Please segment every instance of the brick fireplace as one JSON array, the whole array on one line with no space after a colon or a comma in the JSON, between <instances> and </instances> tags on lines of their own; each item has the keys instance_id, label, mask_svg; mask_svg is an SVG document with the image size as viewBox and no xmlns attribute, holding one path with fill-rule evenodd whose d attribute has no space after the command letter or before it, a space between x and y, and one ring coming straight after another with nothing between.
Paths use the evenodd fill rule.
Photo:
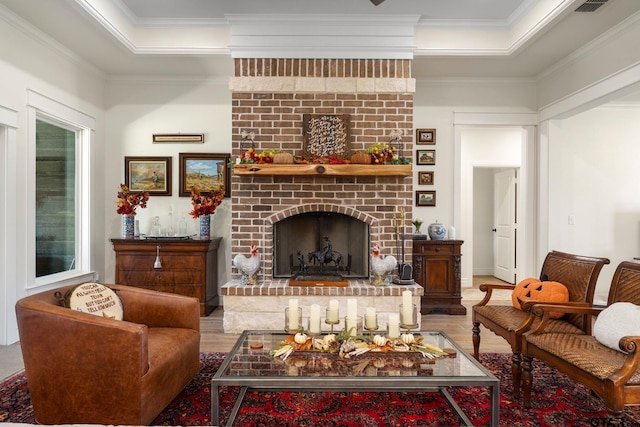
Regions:
<instances>
[{"instance_id":1,"label":"brick fireplace","mask_svg":"<svg viewBox=\"0 0 640 427\"><path fill-rule=\"evenodd\" d=\"M303 213L322 212L346 215L366 223L370 232L370 242L377 242L385 255L397 255L394 222L400 220L401 208L405 213L406 232L411 233L410 221L413 203L412 176L382 176L375 174L352 176L348 173L334 175L232 175L231 193L232 205L232 228L231 235L232 255L248 254L251 243L256 243L261 253L260 285L239 285L239 272L233 270L233 279L222 287L225 311L224 324L225 332L238 332L244 329L281 329L282 313L288 299L295 295L303 307L341 296L357 295L363 312L366 306L378 306L379 312L396 311L402 291L408 288L414 292L414 302L418 303L423 289L419 286L372 287L367 279L349 280L349 287L289 287L286 279L273 279L273 241L274 223ZM255 152L271 149L299 155L303 149L303 114L350 115L351 152L364 150L372 144L389 142L392 129L403 132L404 155L409 158L413 150L413 96L415 82L410 75L411 60L317 59L235 59L235 74L230 83L232 98L233 160L241 154L241 134L242 130L255 132ZM411 263L411 238L404 242L405 261Z\"/></svg>"}]
</instances>

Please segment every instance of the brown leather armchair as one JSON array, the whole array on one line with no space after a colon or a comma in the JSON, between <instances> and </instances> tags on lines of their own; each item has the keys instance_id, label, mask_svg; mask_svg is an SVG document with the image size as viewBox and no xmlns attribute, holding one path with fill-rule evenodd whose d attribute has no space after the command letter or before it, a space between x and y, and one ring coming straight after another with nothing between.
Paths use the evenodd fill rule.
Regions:
<instances>
[{"instance_id":1,"label":"brown leather armchair","mask_svg":"<svg viewBox=\"0 0 640 427\"><path fill-rule=\"evenodd\" d=\"M131 287L112 285L122 302L125 317L122 322L64 308L59 305L55 293L60 291L63 296L69 287L47 291L20 299L16 305L16 312L27 381L36 419L40 424L68 424L145 425L150 423L179 393L199 371L200 318L198 299Z\"/></svg>"},{"instance_id":2,"label":"brown leather armchair","mask_svg":"<svg viewBox=\"0 0 640 427\"><path fill-rule=\"evenodd\" d=\"M472 335L474 350L474 358L479 359L480 333L480 324L508 341L512 349L512 364L513 392L514 396L519 397L522 371L522 336L529 328L535 317L530 315L527 311L514 308L511 304L489 304L494 289L512 290L516 285L498 284L482 284L479 289L486 292L484 299L472 307ZM556 281L565 285L569 291L569 302L589 306L593 301L597 279L603 266L610 263L610 259L583 256L570 254L557 251L552 251L547 254L541 270L540 279L546 281ZM570 314L560 319L550 321L549 330L581 334L589 334L591 325L588 321L587 316Z\"/></svg>"}]
</instances>

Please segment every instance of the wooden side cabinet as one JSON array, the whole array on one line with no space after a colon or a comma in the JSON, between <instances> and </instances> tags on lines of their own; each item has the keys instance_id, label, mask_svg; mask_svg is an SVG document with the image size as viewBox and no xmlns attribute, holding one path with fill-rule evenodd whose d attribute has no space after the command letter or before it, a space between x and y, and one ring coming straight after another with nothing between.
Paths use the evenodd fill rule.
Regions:
<instances>
[{"instance_id":1,"label":"wooden side cabinet","mask_svg":"<svg viewBox=\"0 0 640 427\"><path fill-rule=\"evenodd\" d=\"M413 279L424 288L424 294L421 299L421 314L436 313L442 313L456 315L466 315L466 308L461 303L461 247L463 240L423 240L413 239Z\"/></svg>"},{"instance_id":2,"label":"wooden side cabinet","mask_svg":"<svg viewBox=\"0 0 640 427\"><path fill-rule=\"evenodd\" d=\"M200 316L206 316L219 304L218 285L217 252L222 238L215 238L210 240L160 239L111 239L116 255L116 265L115 280L117 284L137 287L195 297L200 300ZM156 265L156 255L159 255L160 265Z\"/></svg>"}]
</instances>

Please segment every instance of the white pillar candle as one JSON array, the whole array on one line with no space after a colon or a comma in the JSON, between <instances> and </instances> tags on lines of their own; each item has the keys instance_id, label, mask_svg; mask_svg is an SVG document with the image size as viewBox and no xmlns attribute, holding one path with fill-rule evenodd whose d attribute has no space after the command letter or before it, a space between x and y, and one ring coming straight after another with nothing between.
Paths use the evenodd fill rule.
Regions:
<instances>
[{"instance_id":1,"label":"white pillar candle","mask_svg":"<svg viewBox=\"0 0 640 427\"><path fill-rule=\"evenodd\" d=\"M317 304L313 304L310 307L309 333L320 333L321 328L320 323L320 306Z\"/></svg>"},{"instance_id":2,"label":"white pillar candle","mask_svg":"<svg viewBox=\"0 0 640 427\"><path fill-rule=\"evenodd\" d=\"M289 302L289 324L288 326L290 330L295 330L299 329L298 306L298 300L296 299L290 299Z\"/></svg>"},{"instance_id":3,"label":"white pillar candle","mask_svg":"<svg viewBox=\"0 0 640 427\"><path fill-rule=\"evenodd\" d=\"M402 292L402 307L401 318L402 324L407 325L413 325L413 311L412 296L412 292L408 290Z\"/></svg>"},{"instance_id":4,"label":"white pillar candle","mask_svg":"<svg viewBox=\"0 0 640 427\"><path fill-rule=\"evenodd\" d=\"M347 302L347 318L355 319L357 316L357 300L355 299L348 299Z\"/></svg>"},{"instance_id":5,"label":"white pillar candle","mask_svg":"<svg viewBox=\"0 0 640 427\"><path fill-rule=\"evenodd\" d=\"M366 308L365 317L365 327L368 329L375 329L377 326L377 318L376 309L373 307L368 307Z\"/></svg>"},{"instance_id":6,"label":"white pillar candle","mask_svg":"<svg viewBox=\"0 0 640 427\"><path fill-rule=\"evenodd\" d=\"M349 336L357 336L357 317L347 317L345 320L345 326L347 333L348 331Z\"/></svg>"},{"instance_id":7,"label":"white pillar candle","mask_svg":"<svg viewBox=\"0 0 640 427\"><path fill-rule=\"evenodd\" d=\"M390 313L389 315L388 326L388 337L391 338L396 338L400 337L400 329L399 314L397 313Z\"/></svg>"},{"instance_id":8,"label":"white pillar candle","mask_svg":"<svg viewBox=\"0 0 640 427\"><path fill-rule=\"evenodd\" d=\"M329 301L329 306L327 312L327 321L330 322L335 323L339 322L339 304L338 300L333 299Z\"/></svg>"}]
</instances>

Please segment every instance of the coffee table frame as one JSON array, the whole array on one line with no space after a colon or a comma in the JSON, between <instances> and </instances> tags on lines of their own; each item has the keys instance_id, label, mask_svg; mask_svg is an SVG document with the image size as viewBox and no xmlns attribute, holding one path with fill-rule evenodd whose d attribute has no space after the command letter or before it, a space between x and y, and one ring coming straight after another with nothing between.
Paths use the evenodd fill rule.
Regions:
<instances>
[{"instance_id":1,"label":"coffee table frame","mask_svg":"<svg viewBox=\"0 0 640 427\"><path fill-rule=\"evenodd\" d=\"M443 332L421 332L422 334L439 335L448 341L458 353L456 357L464 358L466 363L474 364L481 372L482 376L387 376L383 377L349 376L306 377L302 376L228 376L224 374L236 355L242 350L248 350L247 342L250 335L275 335L283 339L289 334L272 331L262 331L248 330L243 332L227 357L212 379L211 400L211 421L214 426L218 425L220 413L219 402L221 386L239 386L241 389L226 425L232 426L248 389L278 391L303 391L326 392L332 391L363 392L401 391L406 392L438 392L443 395L465 425L474 426L447 390L446 387L479 386L490 387L491 417L491 427L499 427L500 391L499 380L471 356L461 348Z\"/></svg>"}]
</instances>

